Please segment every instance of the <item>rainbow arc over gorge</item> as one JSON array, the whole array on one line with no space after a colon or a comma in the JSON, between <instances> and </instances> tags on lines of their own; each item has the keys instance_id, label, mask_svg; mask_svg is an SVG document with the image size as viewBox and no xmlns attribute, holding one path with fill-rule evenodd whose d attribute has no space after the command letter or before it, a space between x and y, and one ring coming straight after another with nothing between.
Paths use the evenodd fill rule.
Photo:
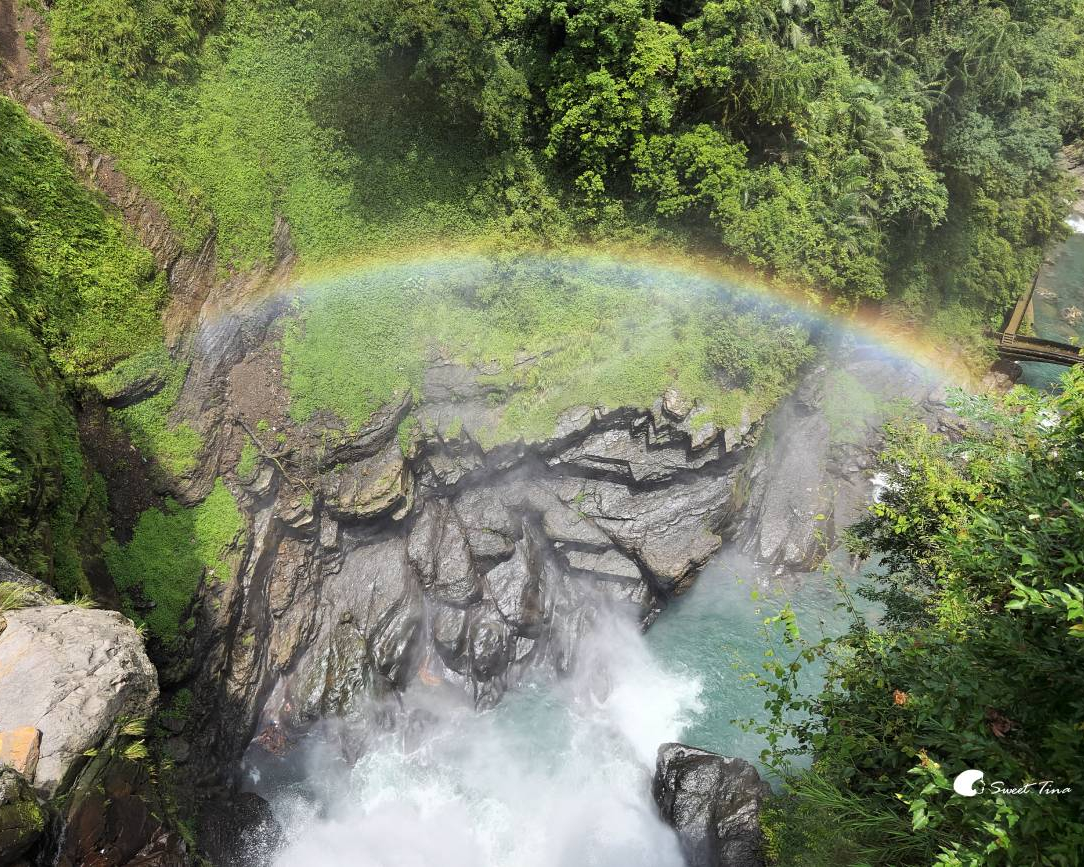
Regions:
<instances>
[{"instance_id":1,"label":"rainbow arc over gorge","mask_svg":"<svg viewBox=\"0 0 1084 867\"><path fill-rule=\"evenodd\" d=\"M238 307L227 303L204 314L204 325L212 325L221 317L244 316L267 301L288 299L297 313L338 293L356 292L364 285L408 285L413 281L457 280L464 284L513 264L558 277L581 276L603 283L633 285L656 292L695 293L721 293L728 298L779 313L787 313L811 331L828 330L853 337L859 343L872 345L889 356L917 363L942 382L966 387L975 383L972 376L954 356L917 332L874 311L841 309L808 288L772 281L721 260L663 247L580 246L560 251L532 248L507 248L485 241L462 246L423 245L391 254L359 256L295 268L285 278L269 282L262 292L248 296Z\"/></svg>"}]
</instances>

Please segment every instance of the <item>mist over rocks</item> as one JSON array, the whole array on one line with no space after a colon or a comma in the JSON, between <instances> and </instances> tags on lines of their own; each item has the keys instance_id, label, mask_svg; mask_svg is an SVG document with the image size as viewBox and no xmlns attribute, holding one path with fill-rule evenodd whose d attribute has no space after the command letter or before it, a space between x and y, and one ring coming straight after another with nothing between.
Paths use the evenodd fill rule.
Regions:
<instances>
[{"instance_id":1,"label":"mist over rocks","mask_svg":"<svg viewBox=\"0 0 1084 867\"><path fill-rule=\"evenodd\" d=\"M212 318L190 339L191 366L175 412L201 433L205 444L197 468L182 479L176 494L187 503L203 497L215 477L224 477L245 515L247 530L235 581L203 580L193 607L195 626L161 676L166 687L192 689L192 714L171 740L183 745L183 772L193 787L238 785L245 752L290 766L294 751L332 720L341 760L352 764L389 730L424 731L428 717L403 713L401 699L408 690L451 691L478 709L492 708L520 684L569 675L596 623L615 614L646 626L695 580L700 569L728 539L762 562L795 572L815 564L871 495L879 426L900 393L932 424L941 424L944 394L928 374L871 346L841 341L822 346L821 360L805 369L796 391L765 419L719 430L697 419L698 408L669 391L647 409L580 406L564 412L550 438L492 442L494 417L488 373L434 354L418 391L400 394L357 429L325 412L302 424L291 417L278 342L292 305L275 296L246 314ZM246 446L257 454L252 468L239 469Z\"/></svg>"},{"instance_id":2,"label":"mist over rocks","mask_svg":"<svg viewBox=\"0 0 1084 867\"><path fill-rule=\"evenodd\" d=\"M876 348L851 341L838 341L823 350L821 359L802 374L793 392L764 420L765 432L743 469L742 488L746 493L741 513L726 533L757 562L775 566L779 572L801 572L815 568L836 543L840 532L861 518L874 493L870 480L876 471L884 421L897 415L914 418L934 430L950 433L958 428L959 420L946 406L947 394L941 378L911 361L892 357Z\"/></svg>"},{"instance_id":3,"label":"mist over rocks","mask_svg":"<svg viewBox=\"0 0 1084 867\"><path fill-rule=\"evenodd\" d=\"M815 564L871 496L879 426L900 394L934 425L943 413L943 391L923 369L864 344L839 339L822 346L821 361L806 369L795 391L765 421L719 430L695 422L697 410L672 389L647 410L582 406L564 412L549 440L490 442L495 421L488 372L433 355L418 393L404 393L356 430L327 413L300 424L290 417L277 342L291 304L278 296L242 315L214 318L192 338L193 363L178 405L206 440L201 466L183 485L196 498L215 475L224 473L250 525L237 581L203 583L195 609L200 616L186 653L191 665L162 673L169 683L190 685L197 698L185 738L192 745L186 767L195 779L219 779L250 747L285 755L322 719L360 717L359 728L372 734L395 720L367 716L373 701L399 695L411 685L459 690L479 708L491 707L524 678L567 673L583 637L602 612L617 610L646 626L695 580L698 570L728 538L762 562L796 572ZM256 467L242 478L235 468L246 441L257 445ZM369 735L359 735L344 754L355 757Z\"/></svg>"},{"instance_id":4,"label":"mist over rocks","mask_svg":"<svg viewBox=\"0 0 1084 867\"><path fill-rule=\"evenodd\" d=\"M397 438L402 409L391 408L361 432L330 447L322 461L304 465L305 444L266 463L239 491L252 520L251 543L238 585L208 588L215 602L202 608L220 624L200 633L208 650L195 654L207 661L198 680L225 684L227 717L214 719L195 753L244 749L255 722L260 742L282 745L322 718L356 713L374 698L395 694L413 682L453 685L480 707L492 706L527 670L568 671L584 633L602 610L623 609L635 620L645 621L686 585L721 543L720 531L730 514L739 458L719 441L697 450L649 413L593 411L588 423L555 440L483 450L465 433L455 441L427 437L403 455Z\"/></svg>"}]
</instances>

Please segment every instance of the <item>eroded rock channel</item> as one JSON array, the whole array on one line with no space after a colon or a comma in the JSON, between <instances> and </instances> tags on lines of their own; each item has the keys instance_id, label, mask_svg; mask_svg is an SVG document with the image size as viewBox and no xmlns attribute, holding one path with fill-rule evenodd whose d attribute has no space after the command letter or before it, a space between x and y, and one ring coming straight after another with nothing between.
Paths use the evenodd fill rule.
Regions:
<instances>
[{"instance_id":1,"label":"eroded rock channel","mask_svg":"<svg viewBox=\"0 0 1084 867\"><path fill-rule=\"evenodd\" d=\"M880 422L901 399L930 424L948 430L956 423L944 407L944 390L917 366L846 339L830 336L791 397L764 421L721 431L696 427L677 394L662 395L650 411L581 407L565 414L551 439L481 447L482 433L494 420L483 373L434 355L419 393L386 407L356 432L329 415L300 426L290 419L275 339L289 305L281 299L244 318L222 317L198 332L193 347L194 362L176 412L199 428L208 444L199 468L184 481L183 494L195 500L224 474L246 514L247 529L236 582L205 578L195 608L197 625L176 665L162 670L165 684L193 688L195 713L171 742L191 784L227 795L239 783L242 756L286 756L324 719L351 720L336 731L343 758L352 762L407 712L394 702L410 686L455 689L478 709L491 708L520 683L569 674L594 623L615 611L646 628L720 547L729 542L781 572L811 568L870 498ZM260 453L249 473L238 473L238 456L247 442ZM258 809L248 819L266 822ZM222 812L221 799L206 812Z\"/></svg>"},{"instance_id":2,"label":"eroded rock channel","mask_svg":"<svg viewBox=\"0 0 1084 867\"><path fill-rule=\"evenodd\" d=\"M585 408L567 413L553 439L481 449L472 435L472 424L485 424L485 395L472 372L438 359L429 369L417 406L409 396L354 435L323 426L317 431L297 427L284 417L260 425L266 403L229 397L276 363L261 337L246 352L241 328L229 342L217 336L203 344L220 348L192 372L183 402L201 405L208 430L218 430L219 464L225 466L247 436L260 443L261 457L250 478L235 481L251 526L239 580L230 585L206 581L200 604L202 620L192 653L205 724L193 725L195 754L234 763L253 735L270 750L284 750L305 727L324 717L349 714L415 680L456 684L480 707L492 706L529 669L567 672L583 633L603 608L620 608L644 624L695 578L696 570L715 552L741 498L741 471L756 430L748 426L695 440L682 412L661 399L650 412ZM420 431L405 439L401 423L410 410L420 420Z\"/></svg>"}]
</instances>

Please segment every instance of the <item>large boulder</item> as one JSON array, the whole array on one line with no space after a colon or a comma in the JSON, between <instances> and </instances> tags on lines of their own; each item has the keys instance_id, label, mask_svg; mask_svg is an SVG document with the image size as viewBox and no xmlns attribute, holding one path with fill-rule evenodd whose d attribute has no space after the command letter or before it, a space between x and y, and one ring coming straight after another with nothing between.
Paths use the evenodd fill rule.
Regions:
<instances>
[{"instance_id":1,"label":"large boulder","mask_svg":"<svg viewBox=\"0 0 1084 867\"><path fill-rule=\"evenodd\" d=\"M659 748L653 786L653 794L662 816L677 832L682 851L690 867L758 867L763 864L759 811L762 799L771 791L753 766L743 759L726 757L677 743L666 743Z\"/></svg>"},{"instance_id":2,"label":"large boulder","mask_svg":"<svg viewBox=\"0 0 1084 867\"><path fill-rule=\"evenodd\" d=\"M149 717L158 699L157 675L145 652L141 638L129 620L117 612L66 605L46 605L5 612L0 639L0 732L33 727L41 732L38 760L30 780L39 793L49 798L74 779L88 752L102 747L114 733L119 720Z\"/></svg>"}]
</instances>

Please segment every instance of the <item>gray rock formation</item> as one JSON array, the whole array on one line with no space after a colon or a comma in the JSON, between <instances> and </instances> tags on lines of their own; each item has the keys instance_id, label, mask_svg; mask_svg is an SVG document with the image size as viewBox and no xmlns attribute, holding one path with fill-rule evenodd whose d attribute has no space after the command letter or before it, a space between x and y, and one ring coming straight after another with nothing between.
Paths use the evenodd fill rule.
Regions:
<instances>
[{"instance_id":1,"label":"gray rock formation","mask_svg":"<svg viewBox=\"0 0 1084 867\"><path fill-rule=\"evenodd\" d=\"M4 613L5 626L0 633L0 731L32 726L41 731L40 756L31 783L44 796L51 796L77 773L88 750L99 748L110 739L119 719L150 716L158 697L156 672L144 652L142 640L129 621L117 612L87 609L68 605L44 605Z\"/></svg>"},{"instance_id":2,"label":"gray rock formation","mask_svg":"<svg viewBox=\"0 0 1084 867\"><path fill-rule=\"evenodd\" d=\"M742 515L729 529L742 550L758 562L775 566L781 571L804 571L814 568L836 543L837 533L861 518L874 493L873 479L881 444L881 426L887 418L902 413L922 419L933 429L949 430L957 423L945 408L945 389L932 374L911 361L888 355L876 348L862 345L839 345L827 350L824 362L806 372L794 392L765 420L764 433L744 471L741 487L745 493Z\"/></svg>"},{"instance_id":3,"label":"gray rock formation","mask_svg":"<svg viewBox=\"0 0 1084 867\"><path fill-rule=\"evenodd\" d=\"M252 546L240 585L209 588L219 596L218 610L254 639L237 641L226 624L207 633L209 668L200 677L225 682L241 715L197 734L196 756L233 744L258 721L258 743L279 751L308 726L324 718L351 715L411 684L464 690L479 706L491 706L516 682L535 673L563 673L572 665L582 634L604 608L619 608L646 622L670 595L681 592L721 542L720 530L729 515L738 461L718 443L693 451L687 434L671 432L647 413L596 413L554 441L483 451L467 436L452 443L427 438L409 460L402 457L396 437L399 413L390 413L353 439L329 450L322 464L307 470L296 455L256 476L244 489L244 502L253 515ZM310 501L297 493L302 479L316 494Z\"/></svg>"},{"instance_id":4,"label":"gray rock formation","mask_svg":"<svg viewBox=\"0 0 1084 867\"><path fill-rule=\"evenodd\" d=\"M29 588L17 601L23 606L0 615L0 759L17 767L0 768L0 864L19 855L59 867L138 864L142 867L183 867L190 863L181 835L171 830L148 763L126 755L126 747L139 737L123 730L127 722L151 717L158 699L157 675L144 650L142 639L129 620L117 612L57 604L51 590L0 559L0 580Z\"/></svg>"},{"instance_id":5,"label":"gray rock formation","mask_svg":"<svg viewBox=\"0 0 1084 867\"><path fill-rule=\"evenodd\" d=\"M743 759L726 757L677 743L666 743L659 748L653 784L653 796L664 820L676 830L682 850L689 867L758 867L764 863L762 852L762 836L759 825L760 802L771 792L754 767Z\"/></svg>"}]
</instances>

